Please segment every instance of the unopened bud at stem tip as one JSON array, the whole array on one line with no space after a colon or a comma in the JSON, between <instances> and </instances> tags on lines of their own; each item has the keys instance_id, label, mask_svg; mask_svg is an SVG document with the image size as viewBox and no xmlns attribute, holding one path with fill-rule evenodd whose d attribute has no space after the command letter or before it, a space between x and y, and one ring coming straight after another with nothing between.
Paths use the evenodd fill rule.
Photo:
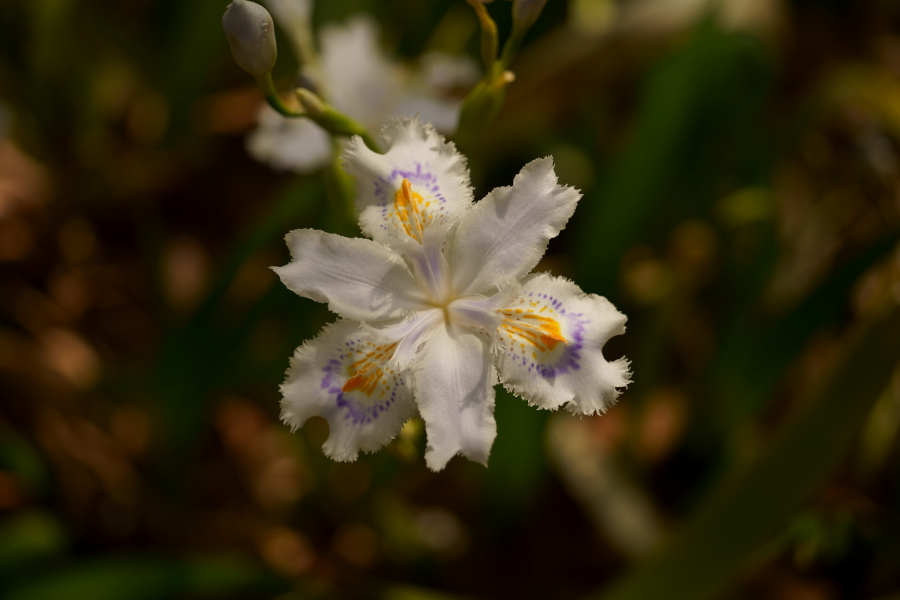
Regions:
<instances>
[{"instance_id":1,"label":"unopened bud at stem tip","mask_svg":"<svg viewBox=\"0 0 900 600\"><path fill-rule=\"evenodd\" d=\"M227 8L221 21L235 62L243 69L258 79L266 76L273 69L277 56L276 42L272 17L265 8L258 4L244 0L234 0Z\"/></svg>"}]
</instances>

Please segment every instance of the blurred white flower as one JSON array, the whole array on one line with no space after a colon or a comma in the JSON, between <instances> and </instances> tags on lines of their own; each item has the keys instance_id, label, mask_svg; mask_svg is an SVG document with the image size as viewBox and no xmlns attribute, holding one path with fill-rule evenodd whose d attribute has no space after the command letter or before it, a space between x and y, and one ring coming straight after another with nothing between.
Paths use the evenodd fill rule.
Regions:
<instances>
[{"instance_id":1,"label":"blurred white flower","mask_svg":"<svg viewBox=\"0 0 900 600\"><path fill-rule=\"evenodd\" d=\"M371 131L376 132L392 117L420 115L423 120L430 121L442 133L452 133L456 128L460 101L441 94L456 87L469 86L478 76L477 68L467 57L451 57L434 53L423 56L423 74L414 74L386 57L378 44L379 28L372 18L357 16L342 24L324 26L320 33L321 79L318 83L324 96L338 110L359 122ZM284 118L265 105L259 113L259 125L247 138L247 149L254 158L280 170L307 172L323 167L331 159L331 143L327 133L306 119Z\"/></svg>"},{"instance_id":2,"label":"blurred white flower","mask_svg":"<svg viewBox=\"0 0 900 600\"><path fill-rule=\"evenodd\" d=\"M273 15L278 26L287 37L294 54L300 62L304 73L311 75L315 73L315 66L308 64L314 54L313 42L311 32L312 0L261 0Z\"/></svg>"},{"instance_id":3,"label":"blurred white flower","mask_svg":"<svg viewBox=\"0 0 900 600\"><path fill-rule=\"evenodd\" d=\"M534 406L588 415L606 411L631 379L626 358L608 362L601 351L608 338L623 333L626 319L606 298L583 293L573 282L544 273L528 275L575 210L581 193L557 182L551 157L530 162L516 176L511 187L499 187L475 204L464 157L420 119L399 119L383 129L388 151L382 155L369 150L358 136L351 139L343 155L344 168L356 179L361 230L372 239L348 238L311 229L291 231L286 237L293 261L275 270L286 286L301 296L325 303L342 318L296 350L283 387L282 419L296 429L312 416L322 416L330 423L324 453L339 461L353 461L360 450L373 451L388 443L417 410L425 421L427 438L426 461L431 470L440 471L456 453L486 465L495 436L494 385L499 382Z\"/></svg>"},{"instance_id":4,"label":"blurred white flower","mask_svg":"<svg viewBox=\"0 0 900 600\"><path fill-rule=\"evenodd\" d=\"M427 87L438 92L445 93L452 91L457 88L461 88L467 90L477 82L481 75L480 71L476 63L467 56L463 55L453 55L441 52L429 52L421 56L420 60L422 80Z\"/></svg>"},{"instance_id":5,"label":"blurred white flower","mask_svg":"<svg viewBox=\"0 0 900 600\"><path fill-rule=\"evenodd\" d=\"M283 30L290 36L302 35L301 30L308 25L310 16L312 11L312 4L310 0L262 0L263 3L275 17L276 21Z\"/></svg>"}]
</instances>

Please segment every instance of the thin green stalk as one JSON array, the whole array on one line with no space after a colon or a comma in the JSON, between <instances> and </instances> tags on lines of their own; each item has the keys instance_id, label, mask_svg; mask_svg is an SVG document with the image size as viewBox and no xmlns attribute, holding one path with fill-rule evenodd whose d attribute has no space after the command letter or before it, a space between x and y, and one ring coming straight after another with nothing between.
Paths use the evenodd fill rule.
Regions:
<instances>
[{"instance_id":1,"label":"thin green stalk","mask_svg":"<svg viewBox=\"0 0 900 600\"><path fill-rule=\"evenodd\" d=\"M483 3L479 0L466 0L474 9L479 20L482 32L481 39L481 49L482 59L486 70L490 70L493 66L496 60L499 43L498 40L498 30L496 24L487 11Z\"/></svg>"},{"instance_id":2,"label":"thin green stalk","mask_svg":"<svg viewBox=\"0 0 900 600\"><path fill-rule=\"evenodd\" d=\"M270 71L264 77L259 78L258 83L269 105L280 114L286 117L303 117L308 115L304 112L296 111L287 106L280 97L275 86L274 81Z\"/></svg>"}]
</instances>

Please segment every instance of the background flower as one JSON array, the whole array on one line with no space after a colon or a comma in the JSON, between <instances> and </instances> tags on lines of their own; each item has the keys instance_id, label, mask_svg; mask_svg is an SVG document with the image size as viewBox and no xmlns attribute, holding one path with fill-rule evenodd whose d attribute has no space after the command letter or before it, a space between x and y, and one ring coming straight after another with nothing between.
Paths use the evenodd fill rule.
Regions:
<instances>
[{"instance_id":1,"label":"background flower","mask_svg":"<svg viewBox=\"0 0 900 600\"><path fill-rule=\"evenodd\" d=\"M479 77L473 61L466 57L453 57L434 52L425 56L420 71L414 72L387 57L379 44L379 27L371 17L359 14L340 24L326 24L319 32L321 56L321 88L335 108L361 123L371 131L377 132L391 117L419 115L424 121L433 123L440 132L452 133L457 123L460 100L446 95L448 91L469 86ZM253 157L278 169L306 172L321 168L331 160L331 146L328 134L307 120L282 117L266 105L260 109L258 127L247 137L247 148Z\"/></svg>"}]
</instances>

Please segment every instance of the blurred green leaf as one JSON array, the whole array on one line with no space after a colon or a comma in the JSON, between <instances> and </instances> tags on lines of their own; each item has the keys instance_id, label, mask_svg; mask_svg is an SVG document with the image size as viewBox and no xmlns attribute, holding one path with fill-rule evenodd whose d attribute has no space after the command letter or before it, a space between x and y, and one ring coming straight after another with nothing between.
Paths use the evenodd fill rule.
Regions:
<instances>
[{"instance_id":1,"label":"blurred green leaf","mask_svg":"<svg viewBox=\"0 0 900 600\"><path fill-rule=\"evenodd\" d=\"M872 319L860 333L842 361L821 384L804 411L793 420L769 446L768 451L746 470L724 481L703 504L678 538L608 591L594 596L602 600L632 600L658 598L669 600L701 600L721 591L751 560L755 552L773 536L816 490L842 457L852 438L888 382L900 358L900 309L894 306L889 313Z\"/></svg>"},{"instance_id":2,"label":"blurred green leaf","mask_svg":"<svg viewBox=\"0 0 900 600\"><path fill-rule=\"evenodd\" d=\"M35 561L54 557L61 554L67 545L67 537L59 521L49 514L41 512L22 512L9 517L0 523L0 573L6 573Z\"/></svg>"},{"instance_id":3,"label":"blurred green leaf","mask_svg":"<svg viewBox=\"0 0 900 600\"><path fill-rule=\"evenodd\" d=\"M19 585L4 597L8 600L45 600L53 598L73 600L169 600L173 598L231 596L251 592L271 594L284 591L287 586L273 576L244 560L231 557L208 557L182 560L151 557L123 557L98 559L44 573L39 578Z\"/></svg>"},{"instance_id":4,"label":"blurred green leaf","mask_svg":"<svg viewBox=\"0 0 900 600\"><path fill-rule=\"evenodd\" d=\"M14 472L28 487L30 491L38 495L46 493L49 487L49 476L43 460L37 450L24 438L12 431L5 430L0 433L0 468Z\"/></svg>"},{"instance_id":5,"label":"blurred green leaf","mask_svg":"<svg viewBox=\"0 0 900 600\"><path fill-rule=\"evenodd\" d=\"M189 131L189 120L194 103L209 85L217 57L231 59L221 23L221 19L228 2L224 0L197 0L193 2L160 2L160 9L170 13L171 27L157 55L158 77L172 108L170 134L176 139Z\"/></svg>"},{"instance_id":6,"label":"blurred green leaf","mask_svg":"<svg viewBox=\"0 0 900 600\"><path fill-rule=\"evenodd\" d=\"M159 369L154 378L161 413L160 420L168 429L171 436L169 447L171 457L180 456L194 439L206 413L208 393L220 383L214 374L227 368L227 358L237 340L214 323L215 312L244 262L254 253L285 234L305 217L312 208L316 199L324 199L323 187L319 179L298 179L286 188L224 260L210 293L187 325L171 333L164 344ZM246 331L247 323L242 319L236 329ZM259 318L260 314L251 307L250 312Z\"/></svg>"},{"instance_id":7,"label":"blurred green leaf","mask_svg":"<svg viewBox=\"0 0 900 600\"><path fill-rule=\"evenodd\" d=\"M715 356L709 369L715 393L724 399L716 405L725 418L719 424L728 428L760 410L783 376L791 361L794 360L813 334L835 320L847 302L848 291L855 280L895 245L896 239L892 236L874 244L834 273L785 317L771 323L766 323L752 314L741 314L733 319L732 324L721 336L723 341Z\"/></svg>"},{"instance_id":8,"label":"blurred green leaf","mask_svg":"<svg viewBox=\"0 0 900 600\"><path fill-rule=\"evenodd\" d=\"M578 281L585 290L603 289L606 294L615 278L621 258L628 248L639 242L656 239L674 223L685 218L706 213L706 207L718 199L716 192L720 173L732 173L735 169L731 163L754 147L746 138L759 134L752 128L768 89L772 71L769 59L757 41L745 35L723 32L710 20L698 27L690 41L661 63L651 75L643 90L634 130L628 143L604 176L605 183L592 201L582 202L574 226L579 243L573 255L580 261Z\"/></svg>"},{"instance_id":9,"label":"blurred green leaf","mask_svg":"<svg viewBox=\"0 0 900 600\"><path fill-rule=\"evenodd\" d=\"M495 506L496 518L502 521L513 521L519 517L521 512L538 499L538 490L547 473L547 466L544 454L544 431L549 412L535 409L503 388L497 388L495 418L498 424L497 437L492 448L486 480L492 502Z\"/></svg>"},{"instance_id":10,"label":"blurred green leaf","mask_svg":"<svg viewBox=\"0 0 900 600\"><path fill-rule=\"evenodd\" d=\"M415 586L405 585L396 585L388 588L382 596L382 600L474 600L470 597L457 595Z\"/></svg>"}]
</instances>

